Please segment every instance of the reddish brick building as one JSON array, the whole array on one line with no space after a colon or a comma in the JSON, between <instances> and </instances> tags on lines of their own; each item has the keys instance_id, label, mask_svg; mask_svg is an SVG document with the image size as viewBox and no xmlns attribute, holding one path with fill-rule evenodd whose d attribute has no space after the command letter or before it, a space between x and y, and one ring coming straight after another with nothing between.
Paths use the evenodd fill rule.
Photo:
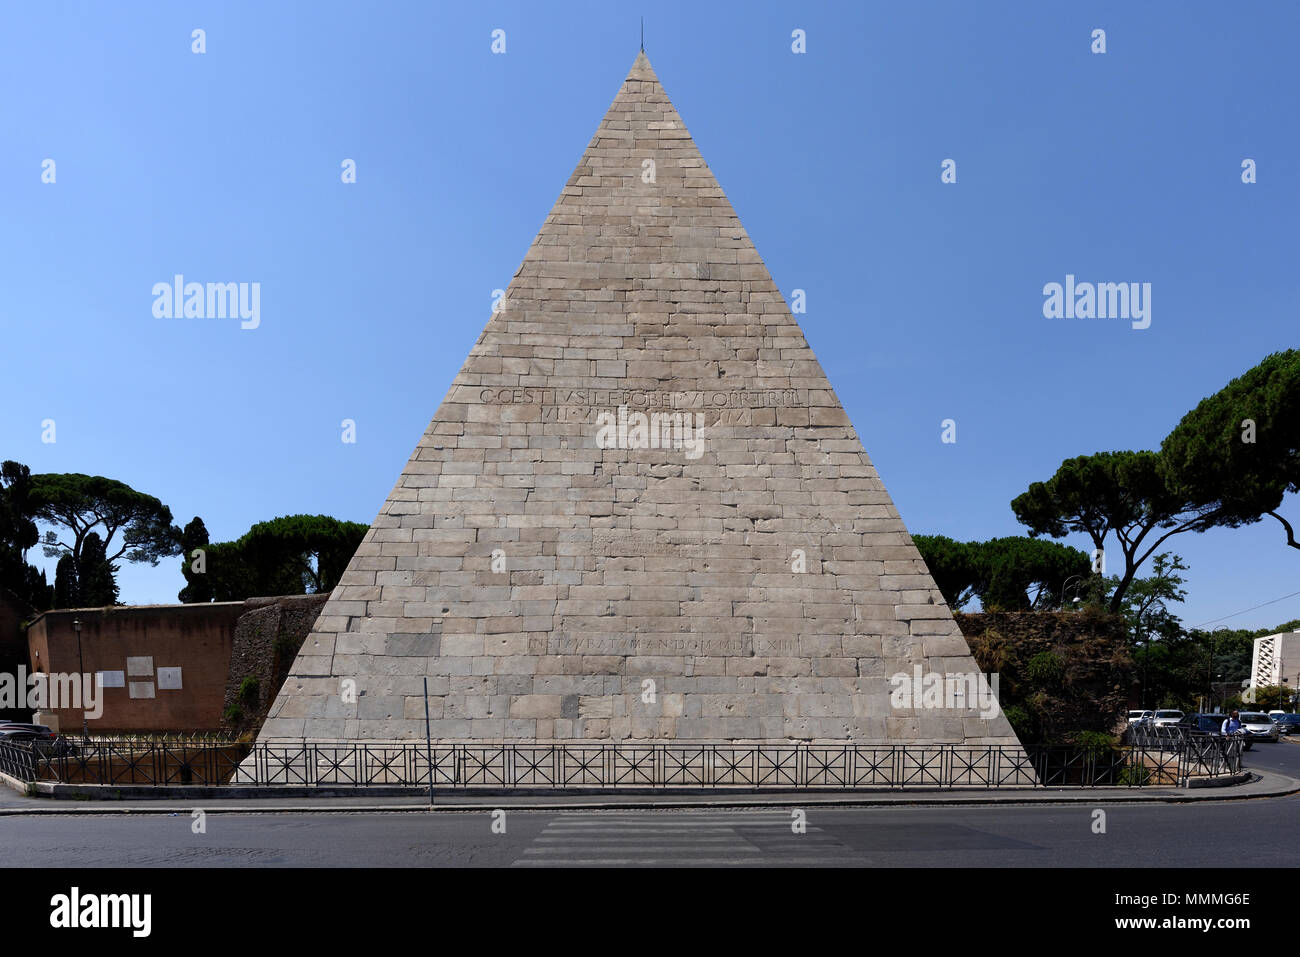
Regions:
<instances>
[{"instance_id":1,"label":"reddish brick building","mask_svg":"<svg viewBox=\"0 0 1300 957\"><path fill-rule=\"evenodd\" d=\"M51 610L37 617L28 627L27 642L30 670L48 673L86 673L99 675L104 711L99 719L88 721L91 733L122 731L199 731L220 729L236 621L245 610L244 601L201 604L138 606ZM64 733L82 728L82 712L68 708L52 711ZM79 651L77 621L81 625Z\"/></svg>"}]
</instances>

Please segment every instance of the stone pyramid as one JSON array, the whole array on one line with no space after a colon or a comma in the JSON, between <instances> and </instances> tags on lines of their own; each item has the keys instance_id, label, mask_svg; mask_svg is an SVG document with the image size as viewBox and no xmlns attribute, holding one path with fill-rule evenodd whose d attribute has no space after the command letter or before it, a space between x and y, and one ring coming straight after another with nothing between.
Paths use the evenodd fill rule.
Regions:
<instances>
[{"instance_id":1,"label":"stone pyramid","mask_svg":"<svg viewBox=\"0 0 1300 957\"><path fill-rule=\"evenodd\" d=\"M830 384L751 241L642 52L298 656L261 732L260 741L424 741L427 677L433 740L443 743L816 743L1019 745L1002 712L891 701L891 675L979 674L969 650Z\"/></svg>"}]
</instances>

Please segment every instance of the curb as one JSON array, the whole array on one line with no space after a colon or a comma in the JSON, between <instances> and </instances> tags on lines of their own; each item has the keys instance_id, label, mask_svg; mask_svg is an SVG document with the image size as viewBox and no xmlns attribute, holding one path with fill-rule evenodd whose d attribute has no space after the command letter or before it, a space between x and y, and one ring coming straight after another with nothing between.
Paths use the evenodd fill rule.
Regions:
<instances>
[{"instance_id":1,"label":"curb","mask_svg":"<svg viewBox=\"0 0 1300 957\"><path fill-rule=\"evenodd\" d=\"M1188 780L1187 787L1191 789L1226 787L1248 782L1253 778L1252 771L1243 771L1230 777L1202 778L1193 778Z\"/></svg>"},{"instance_id":2,"label":"curb","mask_svg":"<svg viewBox=\"0 0 1300 957\"><path fill-rule=\"evenodd\" d=\"M1244 772L1235 784L1262 783L1270 789L1225 795L1219 788L1196 788L1210 793L1194 795L1184 791L1165 790L1140 794L1133 788L1097 788L1082 790L1002 789L997 794L960 796L940 799L935 796L952 792L916 791L905 797L898 792L881 791L878 798L867 792L776 792L762 795L749 791L754 800L736 800L742 795L694 797L656 792L657 799L638 796L628 800L610 800L623 796L604 792L604 800L581 800L546 802L528 800L467 802L448 798L447 803L436 803L389 804L289 804L220 806L232 797L211 795L213 788L198 788L173 796L218 801L203 811L218 814L302 814L480 812L486 808L521 811L588 811L726 809L735 810L795 807L865 808L876 807L913 807L932 808L1013 805L1069 806L1082 804L1147 803L1185 804L1203 801L1236 801L1300 794L1300 781L1271 771L1263 775ZM110 805L86 806L72 794L65 794L57 805L0 808L0 816L65 815L190 815L195 804ZM507 792L493 793L474 792L485 799L508 796Z\"/></svg>"}]
</instances>

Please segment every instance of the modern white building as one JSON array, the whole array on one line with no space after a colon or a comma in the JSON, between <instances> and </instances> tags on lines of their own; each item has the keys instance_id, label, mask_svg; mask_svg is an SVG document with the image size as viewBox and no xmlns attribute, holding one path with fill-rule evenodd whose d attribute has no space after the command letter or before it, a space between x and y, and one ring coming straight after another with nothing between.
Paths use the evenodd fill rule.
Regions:
<instances>
[{"instance_id":1,"label":"modern white building","mask_svg":"<svg viewBox=\"0 0 1300 957\"><path fill-rule=\"evenodd\" d=\"M1293 691L1300 687L1300 631L1274 634L1258 638L1254 641L1250 684L1252 688L1274 686L1284 682L1287 687Z\"/></svg>"}]
</instances>

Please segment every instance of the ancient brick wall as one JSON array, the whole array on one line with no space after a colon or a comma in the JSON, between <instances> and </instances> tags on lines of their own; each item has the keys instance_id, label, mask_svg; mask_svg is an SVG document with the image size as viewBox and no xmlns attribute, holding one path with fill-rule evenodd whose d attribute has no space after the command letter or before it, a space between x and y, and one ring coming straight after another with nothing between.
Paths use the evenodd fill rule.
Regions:
<instances>
[{"instance_id":1,"label":"ancient brick wall","mask_svg":"<svg viewBox=\"0 0 1300 957\"><path fill-rule=\"evenodd\" d=\"M954 618L969 642L980 670L999 675L999 698L1004 709L1021 708L1028 723L1019 729L1026 740L1057 741L1081 731L1112 732L1120 723L1127 708L1133 665L1128 652L1127 625L1121 616L1093 610L1069 612L1014 612L956 613Z\"/></svg>"},{"instance_id":2,"label":"ancient brick wall","mask_svg":"<svg viewBox=\"0 0 1300 957\"><path fill-rule=\"evenodd\" d=\"M222 728L233 733L254 732L259 729L272 702L279 691L304 639L309 633L329 595L322 594L249 599L236 625L222 714Z\"/></svg>"}]
</instances>

